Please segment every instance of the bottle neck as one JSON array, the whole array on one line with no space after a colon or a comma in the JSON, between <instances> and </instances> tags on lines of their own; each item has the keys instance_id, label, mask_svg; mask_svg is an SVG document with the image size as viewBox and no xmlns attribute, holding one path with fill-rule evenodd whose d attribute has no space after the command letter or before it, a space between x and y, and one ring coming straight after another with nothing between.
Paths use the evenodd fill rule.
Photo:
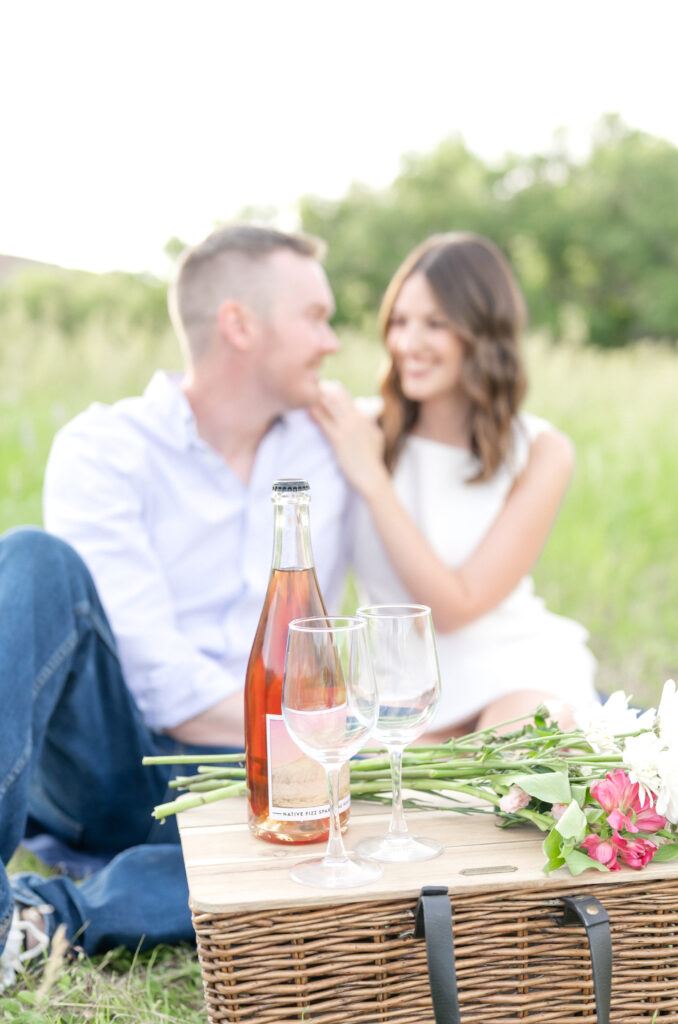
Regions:
<instances>
[{"instance_id":1,"label":"bottle neck","mask_svg":"<svg viewBox=\"0 0 678 1024\"><path fill-rule=\"evenodd\" d=\"M314 564L310 536L309 498L285 499L274 501L274 539L272 569L299 570L312 568Z\"/></svg>"}]
</instances>

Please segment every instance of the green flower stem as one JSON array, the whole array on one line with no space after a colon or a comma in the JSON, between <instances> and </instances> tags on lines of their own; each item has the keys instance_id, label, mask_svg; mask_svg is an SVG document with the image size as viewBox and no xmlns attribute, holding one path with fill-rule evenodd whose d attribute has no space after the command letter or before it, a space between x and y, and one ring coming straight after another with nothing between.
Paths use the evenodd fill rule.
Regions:
<instances>
[{"instance_id":1,"label":"green flower stem","mask_svg":"<svg viewBox=\"0 0 678 1024\"><path fill-rule=\"evenodd\" d=\"M467 743L472 742L483 737L486 737L495 733L496 726L491 726L484 729L475 731L475 732L466 734L463 738L463 742ZM533 719L533 715L522 715L512 719L500 723L502 728L509 725L515 724L519 722L525 722ZM455 739L451 742L460 742Z\"/></svg>"},{"instance_id":2,"label":"green flower stem","mask_svg":"<svg viewBox=\"0 0 678 1024\"><path fill-rule=\"evenodd\" d=\"M507 772L515 773L536 774L535 768L544 768L551 771L563 770L562 762L543 759L539 762L523 763L511 761L487 761L478 763L456 762L439 765L435 764L428 767L405 765L403 769L403 779L431 779L434 783L430 788L435 789L438 780L463 778L490 779L501 780L502 775ZM358 770L351 763L351 777L357 779L368 779L389 778L389 772L386 765L371 769L363 762Z\"/></svg>"},{"instance_id":3,"label":"green flower stem","mask_svg":"<svg viewBox=\"0 0 678 1024\"><path fill-rule=\"evenodd\" d=\"M449 790L477 797L482 800L498 805L500 799L494 792L450 780L440 780L434 788L421 781L414 780L405 787L409 789L435 793L438 790ZM379 793L390 793L391 787L390 775L382 780L371 780L355 782L351 781L351 795L357 797Z\"/></svg>"},{"instance_id":4,"label":"green flower stem","mask_svg":"<svg viewBox=\"0 0 678 1024\"><path fill-rule=\"evenodd\" d=\"M170 788L181 789L191 792L203 792L220 789L224 789L224 780L217 779L213 780L195 782L188 786L184 785L177 785L175 780L170 783ZM234 794L226 794L229 795L236 795Z\"/></svg>"},{"instance_id":5,"label":"green flower stem","mask_svg":"<svg viewBox=\"0 0 678 1024\"><path fill-rule=\"evenodd\" d=\"M245 770L233 768L224 771L218 770L205 771L196 775L188 776L177 776L169 782L170 788L182 788L189 789L194 784L215 780L245 779Z\"/></svg>"},{"instance_id":6,"label":"green flower stem","mask_svg":"<svg viewBox=\"0 0 678 1024\"><path fill-rule=\"evenodd\" d=\"M225 764L242 763L245 759L245 752L232 754L217 754L150 756L142 758L142 765L176 764L196 764L196 763L213 765L214 764Z\"/></svg>"},{"instance_id":7,"label":"green flower stem","mask_svg":"<svg viewBox=\"0 0 678 1024\"><path fill-rule=\"evenodd\" d=\"M622 755L609 754L599 755L592 754L572 755L568 754L567 759L568 763L591 765L607 765L614 767L623 763Z\"/></svg>"},{"instance_id":8,"label":"green flower stem","mask_svg":"<svg viewBox=\"0 0 678 1024\"><path fill-rule=\"evenodd\" d=\"M159 805L154 808L153 815L156 819L163 819L174 814L199 806L214 802L229 797L243 795L247 792L246 782L236 782L228 786L219 788L203 794L187 795L180 797L176 800L169 803Z\"/></svg>"},{"instance_id":9,"label":"green flower stem","mask_svg":"<svg viewBox=\"0 0 678 1024\"><path fill-rule=\"evenodd\" d=\"M553 820L547 815L525 808L518 811L514 812L515 816L521 818L534 824L542 831L550 831L553 827Z\"/></svg>"}]
</instances>

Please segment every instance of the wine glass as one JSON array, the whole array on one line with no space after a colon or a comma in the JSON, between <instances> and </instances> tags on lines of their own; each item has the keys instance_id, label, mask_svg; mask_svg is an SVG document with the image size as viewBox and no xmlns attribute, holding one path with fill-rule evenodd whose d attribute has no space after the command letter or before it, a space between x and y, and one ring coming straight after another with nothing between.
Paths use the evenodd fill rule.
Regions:
<instances>
[{"instance_id":1,"label":"wine glass","mask_svg":"<svg viewBox=\"0 0 678 1024\"><path fill-rule=\"evenodd\" d=\"M282 696L282 714L289 733L301 750L325 768L328 783L330 828L327 850L324 857L300 863L291 870L291 877L302 884L331 888L351 887L366 884L379 878L383 872L382 866L347 853L344 847L339 820L339 789L341 768L360 748L374 726L377 714L377 694L373 670L366 640L367 628L365 619L325 616L293 620L289 627Z\"/></svg>"},{"instance_id":2,"label":"wine glass","mask_svg":"<svg viewBox=\"0 0 678 1024\"><path fill-rule=\"evenodd\" d=\"M368 644L374 667L379 698L378 720L372 734L385 744L390 755L392 782L392 812L388 833L384 836L365 839L355 849L364 856L382 861L417 861L430 859L442 853L443 845L434 839L412 837L408 831L402 804L402 758L404 747L423 733L433 714L440 696L440 678L435 638L430 607L417 604L392 604L360 607L356 614L366 622Z\"/></svg>"}]
</instances>

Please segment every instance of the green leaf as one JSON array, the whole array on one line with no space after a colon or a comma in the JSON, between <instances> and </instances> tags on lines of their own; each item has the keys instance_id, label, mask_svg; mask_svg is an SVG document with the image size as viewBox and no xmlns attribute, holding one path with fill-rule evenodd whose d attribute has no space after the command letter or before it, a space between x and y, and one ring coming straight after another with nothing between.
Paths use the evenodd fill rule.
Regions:
<instances>
[{"instance_id":1,"label":"green leaf","mask_svg":"<svg viewBox=\"0 0 678 1024\"><path fill-rule=\"evenodd\" d=\"M576 843L580 843L586 835L588 828L587 818L575 800L572 800L560 819L555 826L558 832L565 838L570 838L574 839Z\"/></svg>"},{"instance_id":2,"label":"green leaf","mask_svg":"<svg viewBox=\"0 0 678 1024\"><path fill-rule=\"evenodd\" d=\"M565 861L561 851L562 841L562 836L553 828L544 841L542 845L543 852L547 859L547 862L543 870L547 874L556 869L564 865Z\"/></svg>"},{"instance_id":3,"label":"green leaf","mask_svg":"<svg viewBox=\"0 0 678 1024\"><path fill-rule=\"evenodd\" d=\"M669 843L660 847L652 859L654 861L664 862L671 861L678 858L678 843Z\"/></svg>"},{"instance_id":4,"label":"green leaf","mask_svg":"<svg viewBox=\"0 0 678 1024\"><path fill-rule=\"evenodd\" d=\"M515 775L511 778L511 782L517 785L530 795L540 800L551 803L570 803L571 797L569 780L566 772L551 772Z\"/></svg>"},{"instance_id":5,"label":"green leaf","mask_svg":"<svg viewBox=\"0 0 678 1024\"><path fill-rule=\"evenodd\" d=\"M605 812L603 808L598 806L586 806L583 810L587 820L590 824L598 821L605 816Z\"/></svg>"},{"instance_id":6,"label":"green leaf","mask_svg":"<svg viewBox=\"0 0 678 1024\"><path fill-rule=\"evenodd\" d=\"M577 802L579 806L583 808L586 801L588 787L586 784L571 782L571 788L572 798Z\"/></svg>"},{"instance_id":7,"label":"green leaf","mask_svg":"<svg viewBox=\"0 0 678 1024\"><path fill-rule=\"evenodd\" d=\"M590 857L582 851L574 850L566 855L565 861L570 872L573 876L577 876L584 871L590 869L595 869L599 871L608 871L609 869L604 865Z\"/></svg>"}]
</instances>

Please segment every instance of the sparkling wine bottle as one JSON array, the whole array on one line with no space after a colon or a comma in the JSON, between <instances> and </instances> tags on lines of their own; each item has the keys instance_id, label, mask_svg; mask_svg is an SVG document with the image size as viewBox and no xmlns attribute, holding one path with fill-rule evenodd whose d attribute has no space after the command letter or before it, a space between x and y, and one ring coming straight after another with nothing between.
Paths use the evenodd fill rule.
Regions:
<instances>
[{"instance_id":1,"label":"sparkling wine bottle","mask_svg":"<svg viewBox=\"0 0 678 1024\"><path fill-rule=\"evenodd\" d=\"M247 668L245 690L246 769L249 804L249 826L257 837L276 843L309 843L326 840L329 830L329 812L326 777L322 766L304 754L289 736L282 717L281 702L288 628L292 619L326 614L314 567L310 536L309 506L310 490L306 480L278 480L273 484L274 530L272 572ZM348 770L342 776L339 807L343 826L347 822L349 810Z\"/></svg>"}]
</instances>

